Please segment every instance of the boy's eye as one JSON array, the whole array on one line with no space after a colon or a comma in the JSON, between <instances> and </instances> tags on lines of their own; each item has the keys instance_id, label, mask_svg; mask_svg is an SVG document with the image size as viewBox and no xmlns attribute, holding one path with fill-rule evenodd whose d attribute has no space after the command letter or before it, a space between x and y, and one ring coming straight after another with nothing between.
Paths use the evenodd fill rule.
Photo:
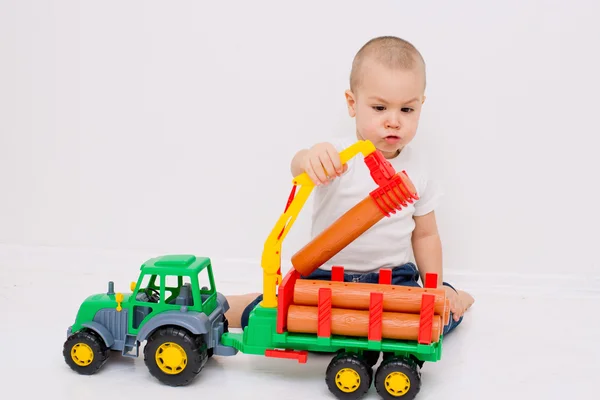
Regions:
<instances>
[{"instance_id":1,"label":"boy's eye","mask_svg":"<svg viewBox=\"0 0 600 400\"><path fill-rule=\"evenodd\" d=\"M384 111L385 109L385 107L383 106L373 106L372 108L377 111Z\"/></svg>"},{"instance_id":2,"label":"boy's eye","mask_svg":"<svg viewBox=\"0 0 600 400\"><path fill-rule=\"evenodd\" d=\"M407 113L414 111L412 108L410 108L404 107L406 108L402 108L401 111Z\"/></svg>"}]
</instances>

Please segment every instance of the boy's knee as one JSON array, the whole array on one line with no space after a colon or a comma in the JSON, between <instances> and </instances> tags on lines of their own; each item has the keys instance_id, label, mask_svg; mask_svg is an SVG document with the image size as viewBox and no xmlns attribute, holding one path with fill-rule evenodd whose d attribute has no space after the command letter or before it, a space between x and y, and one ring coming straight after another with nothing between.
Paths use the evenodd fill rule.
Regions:
<instances>
[{"instance_id":1,"label":"boy's knee","mask_svg":"<svg viewBox=\"0 0 600 400\"><path fill-rule=\"evenodd\" d=\"M443 282L443 285L446 286L450 287L452 289L456 292L458 293L458 292L452 285L447 282Z\"/></svg>"}]
</instances>

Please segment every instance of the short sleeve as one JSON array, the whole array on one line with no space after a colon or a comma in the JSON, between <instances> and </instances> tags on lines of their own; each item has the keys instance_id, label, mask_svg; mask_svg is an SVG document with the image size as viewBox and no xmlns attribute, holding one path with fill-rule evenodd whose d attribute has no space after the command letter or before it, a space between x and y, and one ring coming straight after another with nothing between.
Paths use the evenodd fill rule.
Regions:
<instances>
[{"instance_id":1,"label":"short sleeve","mask_svg":"<svg viewBox=\"0 0 600 400\"><path fill-rule=\"evenodd\" d=\"M425 173L420 177L420 181L417 189L419 198L414 205L415 209L414 216L423 216L435 210L439 205L443 196L443 191L439 182L431 177L429 174Z\"/></svg>"}]
</instances>

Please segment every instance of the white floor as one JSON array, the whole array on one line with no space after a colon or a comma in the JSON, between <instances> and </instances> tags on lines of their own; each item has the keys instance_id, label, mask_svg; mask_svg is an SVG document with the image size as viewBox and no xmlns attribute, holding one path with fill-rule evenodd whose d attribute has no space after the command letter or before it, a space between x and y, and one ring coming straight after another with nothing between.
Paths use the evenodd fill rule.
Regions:
<instances>
[{"instance_id":1,"label":"white floor","mask_svg":"<svg viewBox=\"0 0 600 400\"><path fill-rule=\"evenodd\" d=\"M3 357L0 366L0 380L4 393L14 390L22 398L39 398L54 394L61 399L82 399L84 395L91 399L152 398L225 398L295 399L314 398L333 399L324 383L324 371L329 361L329 357L310 355L307 363L238 354L234 357L211 359L192 386L181 388L164 387L149 375L142 359L113 357L98 374L90 377L80 376L69 369L62 357L62 347L68 326L72 323L79 304L88 294L106 291L108 280L114 280L116 290L126 291L130 281L136 280L140 265L146 255L100 253L0 246L0 343ZM583 280L560 278L537 279L533 277L474 276L457 274L454 281L474 293L476 303L461 326L446 338L442 361L427 364L422 372L422 388L417 400L441 399L482 400L503 399L597 399L600 374L600 343L597 338L600 327L600 281L596 278ZM214 260L218 290L226 294L260 289L261 272L256 265L223 263ZM373 387L365 399L379 399ZM240 275L252 280L249 284L239 280ZM225 276L228 271L234 271L234 276Z\"/></svg>"}]
</instances>

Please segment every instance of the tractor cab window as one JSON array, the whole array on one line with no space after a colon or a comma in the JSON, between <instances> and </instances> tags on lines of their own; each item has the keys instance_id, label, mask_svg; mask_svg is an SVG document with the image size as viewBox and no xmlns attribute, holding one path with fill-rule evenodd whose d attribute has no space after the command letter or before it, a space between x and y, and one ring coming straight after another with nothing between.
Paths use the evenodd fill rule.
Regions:
<instances>
[{"instance_id":1,"label":"tractor cab window","mask_svg":"<svg viewBox=\"0 0 600 400\"><path fill-rule=\"evenodd\" d=\"M190 276L183 276L167 275L165 278L165 301L167 304L193 306L194 304L192 282Z\"/></svg>"},{"instance_id":2,"label":"tractor cab window","mask_svg":"<svg viewBox=\"0 0 600 400\"><path fill-rule=\"evenodd\" d=\"M211 265L209 265L201 271L198 275L198 284L200 288L201 300L204 305L209 298L214 298L213 294L215 293L214 284L212 273L212 269Z\"/></svg>"},{"instance_id":3,"label":"tractor cab window","mask_svg":"<svg viewBox=\"0 0 600 400\"><path fill-rule=\"evenodd\" d=\"M160 276L154 275L144 275L136 296L136 300L141 302L152 303L158 303L161 297L160 294L160 285L161 281Z\"/></svg>"}]
</instances>

